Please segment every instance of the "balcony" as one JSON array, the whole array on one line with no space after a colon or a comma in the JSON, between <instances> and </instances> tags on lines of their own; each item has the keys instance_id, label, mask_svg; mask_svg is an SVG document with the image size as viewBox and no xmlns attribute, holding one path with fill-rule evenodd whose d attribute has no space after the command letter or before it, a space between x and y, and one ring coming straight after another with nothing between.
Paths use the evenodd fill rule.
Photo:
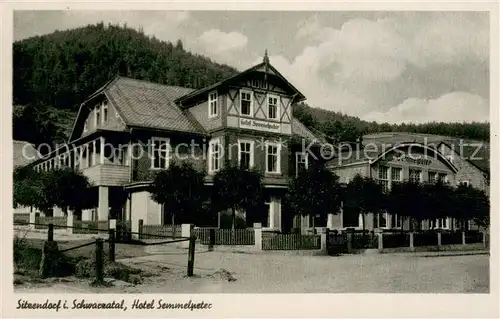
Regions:
<instances>
[{"instance_id":1,"label":"balcony","mask_svg":"<svg viewBox=\"0 0 500 319\"><path fill-rule=\"evenodd\" d=\"M99 164L80 170L84 175L88 177L90 183L95 186L121 186L125 184L130 182L130 168L129 166L110 164Z\"/></svg>"}]
</instances>

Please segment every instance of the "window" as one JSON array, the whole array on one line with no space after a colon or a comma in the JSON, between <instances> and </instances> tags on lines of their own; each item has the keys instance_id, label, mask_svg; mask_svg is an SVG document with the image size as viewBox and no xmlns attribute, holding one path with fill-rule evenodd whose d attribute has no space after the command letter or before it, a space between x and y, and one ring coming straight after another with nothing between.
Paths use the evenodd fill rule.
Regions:
<instances>
[{"instance_id":1,"label":"window","mask_svg":"<svg viewBox=\"0 0 500 319\"><path fill-rule=\"evenodd\" d=\"M115 155L119 165L129 166L129 146L127 145L120 145L116 150L116 151Z\"/></svg>"},{"instance_id":2,"label":"window","mask_svg":"<svg viewBox=\"0 0 500 319\"><path fill-rule=\"evenodd\" d=\"M391 214L391 228L401 228L402 224L402 217L397 215L398 214Z\"/></svg>"},{"instance_id":3,"label":"window","mask_svg":"<svg viewBox=\"0 0 500 319\"><path fill-rule=\"evenodd\" d=\"M386 213L379 213L374 216L374 228L387 228L387 220L388 214Z\"/></svg>"},{"instance_id":4,"label":"window","mask_svg":"<svg viewBox=\"0 0 500 319\"><path fill-rule=\"evenodd\" d=\"M95 127L99 127L97 126L99 125L101 120L100 115L100 109L101 108L97 107L95 109Z\"/></svg>"},{"instance_id":5,"label":"window","mask_svg":"<svg viewBox=\"0 0 500 319\"><path fill-rule=\"evenodd\" d=\"M429 170L428 175L428 181L432 183L432 182L436 182L438 179L438 174L435 172L430 172Z\"/></svg>"},{"instance_id":6,"label":"window","mask_svg":"<svg viewBox=\"0 0 500 319\"><path fill-rule=\"evenodd\" d=\"M409 172L409 181L415 183L419 183L421 182L422 172L421 170L410 169Z\"/></svg>"},{"instance_id":7,"label":"window","mask_svg":"<svg viewBox=\"0 0 500 319\"><path fill-rule=\"evenodd\" d=\"M297 152L296 155L296 174L297 176L302 172L307 170L308 166L308 154L306 153Z\"/></svg>"},{"instance_id":8,"label":"window","mask_svg":"<svg viewBox=\"0 0 500 319\"><path fill-rule=\"evenodd\" d=\"M88 118L87 118L84 123L84 129L83 127L84 132L87 132L88 130Z\"/></svg>"},{"instance_id":9,"label":"window","mask_svg":"<svg viewBox=\"0 0 500 319\"><path fill-rule=\"evenodd\" d=\"M222 149L221 144L219 139L217 139L209 142L209 159L208 163L209 167L209 173L211 173L215 172L219 170L221 165L221 155Z\"/></svg>"},{"instance_id":10,"label":"window","mask_svg":"<svg viewBox=\"0 0 500 319\"><path fill-rule=\"evenodd\" d=\"M431 221L431 228L434 229L449 229L449 224L450 226L449 219L450 218L438 218L440 219L432 220Z\"/></svg>"},{"instance_id":11,"label":"window","mask_svg":"<svg viewBox=\"0 0 500 319\"><path fill-rule=\"evenodd\" d=\"M218 97L217 92L213 92L209 94L209 117L216 117L218 114L218 108L217 101Z\"/></svg>"},{"instance_id":12,"label":"window","mask_svg":"<svg viewBox=\"0 0 500 319\"><path fill-rule=\"evenodd\" d=\"M252 113L252 94L251 92L241 91L240 97L241 113L243 115L245 115L250 116Z\"/></svg>"},{"instance_id":13,"label":"window","mask_svg":"<svg viewBox=\"0 0 500 319\"><path fill-rule=\"evenodd\" d=\"M246 169L252 168L254 163L253 160L253 141L247 141L239 140L238 143L238 161L241 168Z\"/></svg>"},{"instance_id":14,"label":"window","mask_svg":"<svg viewBox=\"0 0 500 319\"><path fill-rule=\"evenodd\" d=\"M268 98L268 118L271 119L277 119L278 117L278 100L276 97L270 96Z\"/></svg>"},{"instance_id":15,"label":"window","mask_svg":"<svg viewBox=\"0 0 500 319\"><path fill-rule=\"evenodd\" d=\"M448 177L446 173L439 173L437 177L437 180L442 183L448 183Z\"/></svg>"},{"instance_id":16,"label":"window","mask_svg":"<svg viewBox=\"0 0 500 319\"><path fill-rule=\"evenodd\" d=\"M468 180L463 180L465 181L461 181L460 180L459 185L469 186L470 185L470 181Z\"/></svg>"},{"instance_id":17,"label":"window","mask_svg":"<svg viewBox=\"0 0 500 319\"><path fill-rule=\"evenodd\" d=\"M387 192L389 188L388 173L388 167L383 166L379 166L378 171L378 178L380 185L381 185L384 192Z\"/></svg>"},{"instance_id":18,"label":"window","mask_svg":"<svg viewBox=\"0 0 500 319\"><path fill-rule=\"evenodd\" d=\"M280 173L280 149L279 144L270 143L266 143L266 173Z\"/></svg>"},{"instance_id":19,"label":"window","mask_svg":"<svg viewBox=\"0 0 500 319\"><path fill-rule=\"evenodd\" d=\"M102 106L102 110L103 114L102 121L103 124L107 122L108 120L108 105L106 101L104 102L103 102Z\"/></svg>"},{"instance_id":20,"label":"window","mask_svg":"<svg viewBox=\"0 0 500 319\"><path fill-rule=\"evenodd\" d=\"M164 169L168 168L168 154L169 138L162 138L154 137L151 144L152 150L151 167L154 169Z\"/></svg>"}]
</instances>

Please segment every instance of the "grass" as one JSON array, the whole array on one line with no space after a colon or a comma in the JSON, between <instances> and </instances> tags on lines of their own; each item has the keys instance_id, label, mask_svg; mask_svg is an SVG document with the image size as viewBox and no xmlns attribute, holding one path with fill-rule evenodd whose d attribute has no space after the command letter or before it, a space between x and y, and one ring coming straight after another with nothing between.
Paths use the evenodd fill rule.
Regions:
<instances>
[{"instance_id":1,"label":"grass","mask_svg":"<svg viewBox=\"0 0 500 319\"><path fill-rule=\"evenodd\" d=\"M14 237L14 263L15 273L14 284L20 284L23 282L39 282L39 269L42 256L42 248L44 240L38 239L30 239ZM59 254L57 262L58 266L55 277L75 276L79 278L93 278L95 274L95 245L87 246ZM109 277L135 284L141 283L143 277L152 275L139 270L125 265L118 262L109 262L107 253L108 247L107 242L104 246L104 277ZM115 251L116 259L136 257L148 255L144 251L144 247L132 245L116 244ZM58 242L59 251L78 246L90 242L87 240L80 241L62 241Z\"/></svg>"}]
</instances>

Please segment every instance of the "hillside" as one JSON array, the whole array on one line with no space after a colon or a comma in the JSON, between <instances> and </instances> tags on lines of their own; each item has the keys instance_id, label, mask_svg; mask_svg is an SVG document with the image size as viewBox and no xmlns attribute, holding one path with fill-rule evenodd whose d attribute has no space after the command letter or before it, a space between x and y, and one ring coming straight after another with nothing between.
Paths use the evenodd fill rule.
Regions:
<instances>
[{"instance_id":1,"label":"hillside","mask_svg":"<svg viewBox=\"0 0 500 319\"><path fill-rule=\"evenodd\" d=\"M175 44L144 35L142 32L128 28L100 23L66 31L57 31L48 35L34 37L13 43L13 131L14 139L30 141L35 144L46 143L52 144L64 142L67 138L79 105L87 97L118 74L129 77L165 84L196 88L200 88L214 83L222 79L236 74L237 70L229 66L218 64L203 56L187 52L180 41ZM310 107L304 103L294 108L294 114L309 127L323 132L335 140L355 140L360 134L387 131L402 131L448 135L458 137L485 140L489 140L489 125L477 123L471 124L456 124L434 123L419 125L395 125L371 123L339 113Z\"/></svg>"}]
</instances>

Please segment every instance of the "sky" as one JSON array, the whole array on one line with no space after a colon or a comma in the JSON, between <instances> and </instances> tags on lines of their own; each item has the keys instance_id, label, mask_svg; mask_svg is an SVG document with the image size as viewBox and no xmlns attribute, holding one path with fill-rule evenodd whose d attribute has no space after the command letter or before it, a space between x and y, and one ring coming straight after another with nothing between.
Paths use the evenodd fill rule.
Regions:
<instances>
[{"instance_id":1,"label":"sky","mask_svg":"<svg viewBox=\"0 0 500 319\"><path fill-rule=\"evenodd\" d=\"M409 122L418 123L433 121L456 122L489 121L489 14L484 12L419 12L263 11L68 11L17 11L14 15L14 40L21 39L100 22L118 24L143 29L145 34L155 36L159 39L174 42L181 38L186 50L207 56L216 62L228 64L242 71L260 62L267 48L271 64L305 95L310 106L336 111L371 121L395 123Z\"/></svg>"}]
</instances>

